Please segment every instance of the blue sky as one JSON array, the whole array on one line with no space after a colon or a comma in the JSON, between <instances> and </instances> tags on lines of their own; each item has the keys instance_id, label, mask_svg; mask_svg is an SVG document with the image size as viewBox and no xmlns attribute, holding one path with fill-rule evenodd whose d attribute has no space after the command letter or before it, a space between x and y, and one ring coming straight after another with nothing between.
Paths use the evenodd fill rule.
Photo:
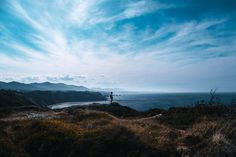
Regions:
<instances>
[{"instance_id":1,"label":"blue sky","mask_svg":"<svg viewBox=\"0 0 236 157\"><path fill-rule=\"evenodd\" d=\"M115 87L136 90L167 92L200 91L208 91L212 88L217 88L221 91L236 91L236 1L232 0L120 0L42 0L38 1L28 0L0 0L0 80L5 81L40 82L48 81L53 82L62 82L70 84L83 85L90 87Z\"/></svg>"}]
</instances>

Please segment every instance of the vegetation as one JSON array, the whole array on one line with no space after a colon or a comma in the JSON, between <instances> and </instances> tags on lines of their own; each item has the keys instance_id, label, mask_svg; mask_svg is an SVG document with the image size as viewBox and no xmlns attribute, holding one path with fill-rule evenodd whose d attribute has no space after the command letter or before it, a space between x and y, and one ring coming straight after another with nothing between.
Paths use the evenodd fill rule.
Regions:
<instances>
[{"instance_id":1,"label":"vegetation","mask_svg":"<svg viewBox=\"0 0 236 157\"><path fill-rule=\"evenodd\" d=\"M179 128L180 129L184 129L189 127L193 124L198 122L201 121L202 118L205 117L213 119L221 118L228 119L233 118L235 114L236 113L231 111L228 107L219 105L215 105L213 106L202 104L203 105L199 105L192 107L186 107L174 108L170 108L168 111L164 112L163 116L159 118L159 121L165 124L167 124L173 127Z\"/></svg>"},{"instance_id":2,"label":"vegetation","mask_svg":"<svg viewBox=\"0 0 236 157\"><path fill-rule=\"evenodd\" d=\"M37 104L43 105L46 106L58 103L66 102L70 102L87 101L102 101L107 99L102 95L102 94L98 92L80 91L33 91L29 92L25 92L23 93L26 97L30 99Z\"/></svg>"},{"instance_id":3,"label":"vegetation","mask_svg":"<svg viewBox=\"0 0 236 157\"><path fill-rule=\"evenodd\" d=\"M29 100L21 93L12 91L0 90L0 108L5 107L3 108L7 107L22 106L34 106L35 104Z\"/></svg>"},{"instance_id":4,"label":"vegetation","mask_svg":"<svg viewBox=\"0 0 236 157\"><path fill-rule=\"evenodd\" d=\"M193 107L187 107L171 108L168 110L152 109L148 111L142 112L115 103L108 105L101 105L95 104L87 106L79 106L66 109L51 110L42 108L21 108L20 103L16 111L17 106L14 107L14 112L4 113L5 115L0 118L0 157L75 157L79 156L86 157L97 157L99 156L108 157L112 156L117 157L151 157L155 156L166 157L184 157L188 156L195 157L232 157L236 156L236 111L234 105L228 107L211 103L198 104ZM12 96L20 98L15 100L26 103L32 103L20 93ZM11 98L11 91L9 96L9 92L5 91L1 93L6 92L2 100L6 100L11 101L5 98Z\"/></svg>"},{"instance_id":5,"label":"vegetation","mask_svg":"<svg viewBox=\"0 0 236 157\"><path fill-rule=\"evenodd\" d=\"M103 95L98 92L80 91L39 91L21 92L9 90L0 90L0 108L3 107L5 108L8 107L31 106L46 106L51 105L57 103L67 102L86 101L100 101L105 100L107 99Z\"/></svg>"},{"instance_id":6,"label":"vegetation","mask_svg":"<svg viewBox=\"0 0 236 157\"><path fill-rule=\"evenodd\" d=\"M67 110L72 113L76 110L74 109L92 110L99 111L103 111L108 113L114 116L121 118L136 118L147 117L154 116L161 113L165 112L165 110L161 109L151 109L147 111L138 111L129 107L120 105L120 104L115 102L111 104L96 104L96 103L89 105L83 106L79 106L71 107L65 110Z\"/></svg>"},{"instance_id":7,"label":"vegetation","mask_svg":"<svg viewBox=\"0 0 236 157\"><path fill-rule=\"evenodd\" d=\"M0 91L0 117L2 117L6 116L11 113L18 111L27 110L31 109L32 110L37 110L37 111L41 110L45 110L45 108L40 107L35 104L24 96L22 93L13 91L1 90Z\"/></svg>"},{"instance_id":8,"label":"vegetation","mask_svg":"<svg viewBox=\"0 0 236 157\"><path fill-rule=\"evenodd\" d=\"M58 157L89 156L93 157L98 156L113 156L117 157L124 156L166 156L167 152L160 149L156 148L141 140L139 136L133 131L124 125L120 124L117 120L103 113L94 113L94 112L82 120L80 115L73 120L73 124L70 120L53 120L31 121L24 121L20 124L13 123L7 132L5 129L10 126L8 125L2 129L0 147L0 153L1 157L10 156L14 157L19 155L23 156L42 157L40 156L51 157ZM100 119L96 119L99 115ZM173 152L177 154L177 151Z\"/></svg>"}]
</instances>

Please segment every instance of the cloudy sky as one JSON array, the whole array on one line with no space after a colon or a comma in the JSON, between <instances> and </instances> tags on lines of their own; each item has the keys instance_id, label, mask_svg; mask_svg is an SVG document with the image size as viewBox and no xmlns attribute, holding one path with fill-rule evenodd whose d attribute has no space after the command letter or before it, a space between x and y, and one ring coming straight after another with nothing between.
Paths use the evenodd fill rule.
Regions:
<instances>
[{"instance_id":1,"label":"cloudy sky","mask_svg":"<svg viewBox=\"0 0 236 157\"><path fill-rule=\"evenodd\" d=\"M179 91L208 91L212 88L217 88L221 91L236 91L236 0L112 0L14 0L0 0L0 81L42 82L46 81L55 82L62 82L70 84L83 85L90 87L115 87L133 90L143 90L164 92Z\"/></svg>"}]
</instances>

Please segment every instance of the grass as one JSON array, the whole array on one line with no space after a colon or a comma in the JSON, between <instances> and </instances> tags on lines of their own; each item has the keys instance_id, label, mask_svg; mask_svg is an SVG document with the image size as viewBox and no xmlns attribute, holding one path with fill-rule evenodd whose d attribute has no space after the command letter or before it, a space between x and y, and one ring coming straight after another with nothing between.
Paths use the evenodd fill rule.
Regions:
<instances>
[{"instance_id":1,"label":"grass","mask_svg":"<svg viewBox=\"0 0 236 157\"><path fill-rule=\"evenodd\" d=\"M58 110L57 113L62 112L64 113L62 117L58 119L32 120L0 122L0 157L17 157L21 156L28 157L75 157L79 156L86 157L92 157L103 156L108 157L112 156L117 157L145 157L160 156L167 157L190 156L196 157L201 156L223 156L234 157L236 154L236 121L234 117L229 116L228 109L216 106L197 106L193 108L173 108L167 111L161 111L163 116L156 119L144 119L139 117L150 115L161 112L158 110L153 110L149 113L148 111L144 113L131 110L127 108L122 108L123 116L117 115L119 106L112 106L112 109L107 108L103 111L104 106L98 110L97 105L93 110L86 108L76 108L65 110ZM37 111L40 112L47 112L45 111Z\"/></svg>"}]
</instances>

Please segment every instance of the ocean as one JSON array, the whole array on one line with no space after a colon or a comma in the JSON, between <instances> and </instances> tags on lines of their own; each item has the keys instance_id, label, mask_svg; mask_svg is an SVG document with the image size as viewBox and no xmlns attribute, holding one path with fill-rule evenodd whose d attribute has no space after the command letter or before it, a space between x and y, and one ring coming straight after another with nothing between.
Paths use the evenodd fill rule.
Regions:
<instances>
[{"instance_id":1,"label":"ocean","mask_svg":"<svg viewBox=\"0 0 236 157\"><path fill-rule=\"evenodd\" d=\"M196 101L201 101L203 100L207 102L209 101L210 97L209 93L155 93L151 94L149 93L131 94L123 93L125 94L120 93L122 94L116 95L114 97L114 102L118 102L122 105L130 107L140 111L144 111L153 108L158 108L167 109L171 107L190 106L194 105L198 102ZM110 102L108 101L98 101L94 102L69 102L52 105L51 106L52 109L64 108L67 107L81 105L86 105L94 103L104 103L108 104ZM218 99L217 101L219 101L224 104L228 105L232 103L232 101L236 101L236 93L217 93L216 95Z\"/></svg>"}]
</instances>

